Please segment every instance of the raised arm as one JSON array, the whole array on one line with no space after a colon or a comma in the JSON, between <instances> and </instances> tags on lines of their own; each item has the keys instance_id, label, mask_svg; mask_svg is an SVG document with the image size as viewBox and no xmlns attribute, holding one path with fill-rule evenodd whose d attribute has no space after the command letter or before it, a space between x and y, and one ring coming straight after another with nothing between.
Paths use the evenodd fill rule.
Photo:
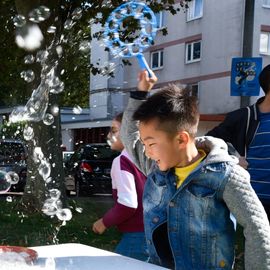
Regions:
<instances>
[{"instance_id":1,"label":"raised arm","mask_svg":"<svg viewBox=\"0 0 270 270\"><path fill-rule=\"evenodd\" d=\"M147 97L148 92L151 90L157 80L157 78L153 72L150 79L147 71L140 71L138 78L138 91L131 92L131 95L129 99L128 104L124 112L121 127L121 140L129 154L132 158L134 162L138 167L145 175L149 174L153 165L153 161L146 157L144 151L144 147L140 140L140 136L138 128L138 122L133 120L133 115L136 110L144 101Z\"/></svg>"},{"instance_id":2,"label":"raised arm","mask_svg":"<svg viewBox=\"0 0 270 270\"><path fill-rule=\"evenodd\" d=\"M263 207L257 196L251 186L249 181L250 177L247 171L246 171L239 166L233 169L233 170L223 193L223 198L232 214L236 217L237 221L244 229L245 243L245 270L262 269L270 269L270 228L268 219Z\"/></svg>"}]
</instances>

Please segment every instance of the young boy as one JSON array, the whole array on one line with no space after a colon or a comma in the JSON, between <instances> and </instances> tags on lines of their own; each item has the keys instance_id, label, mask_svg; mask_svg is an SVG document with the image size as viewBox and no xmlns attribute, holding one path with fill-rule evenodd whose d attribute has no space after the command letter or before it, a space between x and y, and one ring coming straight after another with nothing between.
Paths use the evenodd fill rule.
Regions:
<instances>
[{"instance_id":1,"label":"young boy","mask_svg":"<svg viewBox=\"0 0 270 270\"><path fill-rule=\"evenodd\" d=\"M132 92L130 99L124 114L121 130L121 138L126 148L142 171L148 176L143 195L144 219L145 231L150 258L150 262L174 269L186 270L191 269L232 269L234 260L234 240L235 232L233 223L229 216L231 212L236 218L238 223L243 226L245 238L245 269L270 269L270 229L266 214L259 200L249 182L249 174L237 164L238 160L227 153L227 146L223 140L211 137L201 137L195 139L199 118L199 114L196 99L190 95L188 91L171 85L145 99L148 91L152 88L157 79L153 73L150 79L147 72L143 71L139 73L138 91Z\"/></svg>"}]
</instances>

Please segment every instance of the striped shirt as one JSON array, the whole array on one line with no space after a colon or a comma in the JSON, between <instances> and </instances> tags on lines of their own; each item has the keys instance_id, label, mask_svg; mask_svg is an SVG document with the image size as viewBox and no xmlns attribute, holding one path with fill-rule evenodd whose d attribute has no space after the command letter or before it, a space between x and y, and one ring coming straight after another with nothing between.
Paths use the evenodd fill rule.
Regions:
<instances>
[{"instance_id":1,"label":"striped shirt","mask_svg":"<svg viewBox=\"0 0 270 270\"><path fill-rule=\"evenodd\" d=\"M260 123L253 139L248 149L247 154L248 170L250 174L252 187L253 187L259 198L264 199L270 200L270 113L261 113L261 111L258 115Z\"/></svg>"}]
</instances>

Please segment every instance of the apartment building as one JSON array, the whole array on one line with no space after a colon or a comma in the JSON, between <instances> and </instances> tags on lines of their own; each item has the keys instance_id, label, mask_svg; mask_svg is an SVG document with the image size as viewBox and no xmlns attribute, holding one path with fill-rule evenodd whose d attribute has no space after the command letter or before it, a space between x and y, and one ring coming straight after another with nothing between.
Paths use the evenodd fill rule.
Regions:
<instances>
[{"instance_id":1,"label":"apartment building","mask_svg":"<svg viewBox=\"0 0 270 270\"><path fill-rule=\"evenodd\" d=\"M231 63L232 57L243 57L243 41L245 22L245 18L253 29L252 48L252 57L262 57L264 66L270 63L270 0L256 0L254 6L254 19L245 17L245 0L192 0L187 12L180 11L177 15L172 15L168 12L160 12L157 16L159 29L156 36L154 45L148 48L144 53L145 58L159 79L156 89L160 88L168 83L192 85L193 94L198 96L201 115L199 134L203 134L223 119L224 114L241 106L241 97L230 95ZM118 112L124 109L129 95L129 91L136 88L139 66L136 58L128 58L132 65L124 66L121 58L113 58L104 48L102 41L94 40L92 44L91 62L94 64L99 62L101 66L106 66L110 69L114 69L115 74L114 78L101 75L91 76L90 93L90 117L93 122L99 120L99 126ZM164 36L161 31L163 27L167 27L168 35ZM248 103L253 103L259 97L251 97ZM100 26L94 25L92 31L98 31Z\"/></svg>"}]
</instances>

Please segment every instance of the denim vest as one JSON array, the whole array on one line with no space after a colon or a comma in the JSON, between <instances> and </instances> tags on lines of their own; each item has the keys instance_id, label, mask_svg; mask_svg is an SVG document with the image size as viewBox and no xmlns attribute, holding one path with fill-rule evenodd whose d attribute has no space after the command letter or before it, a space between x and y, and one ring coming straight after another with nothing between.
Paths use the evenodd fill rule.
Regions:
<instances>
[{"instance_id":1,"label":"denim vest","mask_svg":"<svg viewBox=\"0 0 270 270\"><path fill-rule=\"evenodd\" d=\"M150 258L152 263L179 270L232 269L234 259L234 237L235 233L233 223L230 218L230 213L222 198L223 191L227 182L231 167L230 162L221 162L209 164L201 163L187 178L179 189L176 189L176 177L173 169L166 172L156 170L148 176L145 187L143 198L145 231Z\"/></svg>"}]
</instances>

